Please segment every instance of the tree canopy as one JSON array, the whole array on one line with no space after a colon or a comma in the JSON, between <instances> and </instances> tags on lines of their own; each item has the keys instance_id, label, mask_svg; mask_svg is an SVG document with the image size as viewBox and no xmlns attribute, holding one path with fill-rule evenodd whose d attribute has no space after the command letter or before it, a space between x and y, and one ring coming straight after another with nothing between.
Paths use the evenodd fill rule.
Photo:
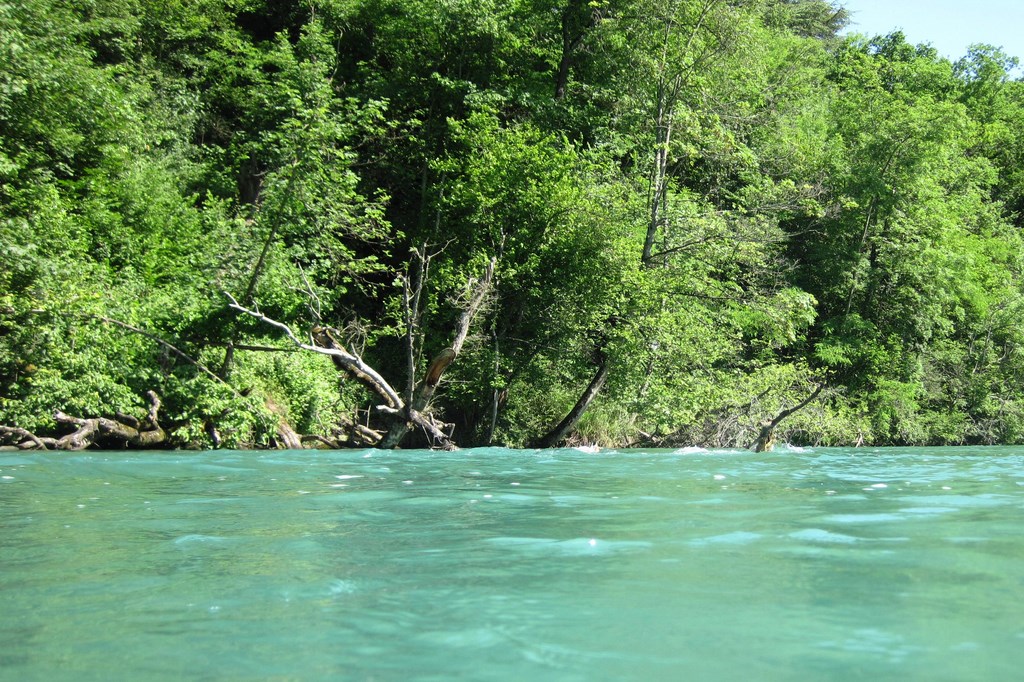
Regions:
<instances>
[{"instance_id":1,"label":"tree canopy","mask_svg":"<svg viewBox=\"0 0 1024 682\"><path fill-rule=\"evenodd\" d=\"M884 36L840 35L849 18L840 2L820 0L306 0L297 3L260 0L20 0L0 7L0 445L151 445L121 428L162 434L155 445L184 447L506 445L753 446L767 425L792 443L839 444L1024 443L1024 173L1024 83L1013 77L1017 59L982 44L954 63L897 32Z\"/></svg>"}]
</instances>

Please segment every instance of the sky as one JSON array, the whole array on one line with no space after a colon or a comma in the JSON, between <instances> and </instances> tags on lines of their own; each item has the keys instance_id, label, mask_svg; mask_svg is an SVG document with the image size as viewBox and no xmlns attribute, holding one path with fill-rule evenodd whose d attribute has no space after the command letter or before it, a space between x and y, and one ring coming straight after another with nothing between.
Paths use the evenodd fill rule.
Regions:
<instances>
[{"instance_id":1,"label":"sky","mask_svg":"<svg viewBox=\"0 0 1024 682\"><path fill-rule=\"evenodd\" d=\"M983 43L1001 47L1008 55L1017 57L1024 63L1024 0L838 0L838 4L847 8L852 16L852 22L846 33L863 33L871 36L888 34L897 29L902 30L910 44L929 43L942 55L954 61L966 54L968 46L975 43Z\"/></svg>"}]
</instances>

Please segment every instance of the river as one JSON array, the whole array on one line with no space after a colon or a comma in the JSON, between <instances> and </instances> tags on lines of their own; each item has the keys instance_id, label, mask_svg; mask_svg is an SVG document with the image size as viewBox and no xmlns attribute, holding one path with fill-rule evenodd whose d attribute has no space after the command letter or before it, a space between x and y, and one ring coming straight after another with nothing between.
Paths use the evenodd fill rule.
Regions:
<instances>
[{"instance_id":1,"label":"river","mask_svg":"<svg viewBox=\"0 0 1024 682\"><path fill-rule=\"evenodd\" d=\"M344 679L349 680L990 680L1017 679L1024 664L1024 448L787 449L761 454L733 451L515 451L494 448L448 452L404 451L0 453L0 680Z\"/></svg>"}]
</instances>

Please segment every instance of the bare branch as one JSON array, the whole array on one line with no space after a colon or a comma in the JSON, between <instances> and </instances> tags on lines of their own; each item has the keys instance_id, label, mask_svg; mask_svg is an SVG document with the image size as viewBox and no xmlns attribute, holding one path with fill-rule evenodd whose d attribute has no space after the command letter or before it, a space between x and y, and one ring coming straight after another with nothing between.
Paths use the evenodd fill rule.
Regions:
<instances>
[{"instance_id":1,"label":"bare branch","mask_svg":"<svg viewBox=\"0 0 1024 682\"><path fill-rule=\"evenodd\" d=\"M20 427L14 427L0 426L0 439L11 441L19 449L29 449L33 447L37 449L44 450L48 449L44 441L32 433ZM11 437L16 437L20 440L15 440Z\"/></svg>"},{"instance_id":2,"label":"bare branch","mask_svg":"<svg viewBox=\"0 0 1024 682\"><path fill-rule=\"evenodd\" d=\"M441 375L457 356L467 337L472 321L483 305L490 290L497 259L492 259L488 264L482 277L479 281L470 280L468 284L471 292L468 302L459 317L451 346L442 350L432 362L424 381L420 383L415 399L411 401L405 413L405 419L394 424L382 442L382 448L396 448L413 424L419 425L436 442L448 447L452 445L449 437L430 422L423 414L430 402L440 381Z\"/></svg>"},{"instance_id":3,"label":"bare branch","mask_svg":"<svg viewBox=\"0 0 1024 682\"><path fill-rule=\"evenodd\" d=\"M763 452L772 450L774 446L774 430L783 420L810 404L822 391L825 387L825 383L818 383L815 387L814 391L803 400L793 407L783 410L776 416L772 420L763 422L757 440L753 446L754 452Z\"/></svg>"},{"instance_id":4,"label":"bare branch","mask_svg":"<svg viewBox=\"0 0 1024 682\"><path fill-rule=\"evenodd\" d=\"M347 351L333 339L330 346L321 346L305 343L298 338L288 325L268 317L256 310L252 310L238 303L230 293L224 292L225 296L231 301L230 307L280 330L298 347L305 350L329 356L334 359L336 364L383 398L391 407L400 408L405 405L393 387L373 368L368 365L359 357ZM328 334L325 338L330 338Z\"/></svg>"},{"instance_id":5,"label":"bare branch","mask_svg":"<svg viewBox=\"0 0 1024 682\"><path fill-rule=\"evenodd\" d=\"M296 264L302 277L306 289L302 291L309 299L307 306L311 314L319 324L322 320L321 314L322 310L321 300L315 292L307 277L305 272L301 265Z\"/></svg>"},{"instance_id":6,"label":"bare branch","mask_svg":"<svg viewBox=\"0 0 1024 682\"><path fill-rule=\"evenodd\" d=\"M468 335L471 322L482 306L490 289L497 260L493 259L488 264L480 281L471 283L475 288L467 307L463 310L456 327L456 331L451 348L456 356L459 352Z\"/></svg>"},{"instance_id":7,"label":"bare branch","mask_svg":"<svg viewBox=\"0 0 1024 682\"><path fill-rule=\"evenodd\" d=\"M402 300L404 321L406 328L406 355L407 369L406 402L411 404L413 400L415 387L416 339L416 329L419 325L414 309L416 305L412 302L413 296L411 291L410 278L407 274L402 276L403 294ZM419 299L419 290L417 290L415 299Z\"/></svg>"}]
</instances>

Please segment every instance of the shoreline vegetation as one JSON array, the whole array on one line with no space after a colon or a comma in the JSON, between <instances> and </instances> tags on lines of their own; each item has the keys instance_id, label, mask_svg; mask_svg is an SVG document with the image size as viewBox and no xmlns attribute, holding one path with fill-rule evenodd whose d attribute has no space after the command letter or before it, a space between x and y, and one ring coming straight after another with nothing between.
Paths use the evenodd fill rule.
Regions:
<instances>
[{"instance_id":1,"label":"shoreline vegetation","mask_svg":"<svg viewBox=\"0 0 1024 682\"><path fill-rule=\"evenodd\" d=\"M838 0L308 0L300 3L265 0L23 0L0 5L0 449L570 446L770 449L776 440L801 445L1024 444L1024 82L1012 78L1017 59L983 44L954 62L900 34L842 36L849 15Z\"/></svg>"}]
</instances>

